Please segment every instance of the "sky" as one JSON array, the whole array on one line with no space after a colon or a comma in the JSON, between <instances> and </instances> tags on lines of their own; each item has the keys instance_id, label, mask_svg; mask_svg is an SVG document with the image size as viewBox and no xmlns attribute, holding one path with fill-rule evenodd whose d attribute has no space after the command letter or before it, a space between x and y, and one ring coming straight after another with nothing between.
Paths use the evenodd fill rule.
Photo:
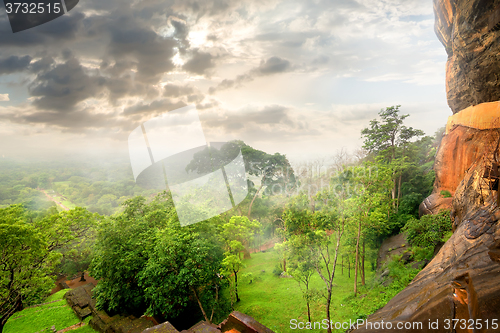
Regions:
<instances>
[{"instance_id":1,"label":"sky","mask_svg":"<svg viewBox=\"0 0 500 333\"><path fill-rule=\"evenodd\" d=\"M352 152L362 146L361 130L385 107L401 105L402 114L411 114L404 122L431 135L445 124L451 113L446 101L445 84L446 52L434 33L434 17L432 0L253 0L84 0L68 13L50 22L13 34L4 7L0 6L0 158L38 158L43 157L128 155L128 135L145 121L187 105L196 105L206 141L242 140L253 147L270 153L279 152L288 156L291 161L303 161L331 157L342 149Z\"/></svg>"}]
</instances>

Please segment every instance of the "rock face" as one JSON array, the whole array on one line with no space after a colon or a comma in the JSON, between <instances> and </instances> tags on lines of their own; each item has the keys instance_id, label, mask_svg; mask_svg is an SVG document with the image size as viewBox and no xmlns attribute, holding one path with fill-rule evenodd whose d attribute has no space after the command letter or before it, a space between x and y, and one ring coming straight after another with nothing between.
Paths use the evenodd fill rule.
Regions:
<instances>
[{"instance_id":1,"label":"rock face","mask_svg":"<svg viewBox=\"0 0 500 333\"><path fill-rule=\"evenodd\" d=\"M457 189L453 203L452 215L454 222L454 233L432 261L418 274L408 287L391 300L386 306L368 318L371 323L390 322L395 328L398 323L410 322L425 325L416 329L403 329L404 332L453 332L445 326L446 320L461 319L467 320L471 319L483 323L490 322L489 328L483 327L479 332L497 332L500 327L491 327L492 319L500 319L500 229L499 225L500 213L496 203L497 191L492 191L483 176L490 163L491 154L481 159L469 170ZM386 332L386 329L372 329L364 327L355 332ZM429 320L432 322L439 321L440 325L438 330L431 330L428 326ZM456 332L469 332L457 328Z\"/></svg>"},{"instance_id":2,"label":"rock face","mask_svg":"<svg viewBox=\"0 0 500 333\"><path fill-rule=\"evenodd\" d=\"M75 288L65 294L65 298L74 311L81 321L82 320L89 316L92 316L89 325L98 332L115 333L140 333L154 325L152 322L144 318L136 318L132 316L125 316L117 315L112 317L103 311L96 309L96 300L92 298L92 291L94 287L93 283L88 284Z\"/></svg>"},{"instance_id":3,"label":"rock face","mask_svg":"<svg viewBox=\"0 0 500 333\"><path fill-rule=\"evenodd\" d=\"M434 0L434 4L436 16L435 30L438 37L445 47L448 55L446 84L447 89L448 103L453 112L456 113L472 105L500 100L500 91L498 87L500 75L500 45L498 25L500 21L500 0Z\"/></svg>"},{"instance_id":4,"label":"rock face","mask_svg":"<svg viewBox=\"0 0 500 333\"><path fill-rule=\"evenodd\" d=\"M448 102L454 115L449 118L446 132L436 156L434 193L421 204L421 214L437 213L440 208L450 208L453 221L453 235L442 247L434 258L415 278L408 287L396 296L384 307L368 318L369 323L355 332L388 332L387 326L381 327L380 322L390 323L393 329L403 322L403 332L495 332L500 330L500 221L500 195L496 176L500 176L500 52L500 0L434 0L436 15L436 33L444 45L449 57L447 65L447 86ZM455 319L479 323L475 328L470 325L456 325L455 330L446 323ZM453 198L444 198L440 193L444 190L449 191ZM437 326L428 327L437 321Z\"/></svg>"}]
</instances>

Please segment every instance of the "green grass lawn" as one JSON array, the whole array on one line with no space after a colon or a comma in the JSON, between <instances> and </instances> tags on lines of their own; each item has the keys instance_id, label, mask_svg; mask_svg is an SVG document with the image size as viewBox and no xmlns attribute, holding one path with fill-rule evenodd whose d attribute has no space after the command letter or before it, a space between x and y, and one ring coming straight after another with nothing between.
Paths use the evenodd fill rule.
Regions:
<instances>
[{"instance_id":1,"label":"green grass lawn","mask_svg":"<svg viewBox=\"0 0 500 333\"><path fill-rule=\"evenodd\" d=\"M296 332L300 329L291 329L290 320L295 319L299 321L307 322L307 308L297 281L291 278L281 278L274 275L273 270L280 258L277 252L271 250L264 253L254 253L250 259L244 260L246 267L238 274L239 278L238 290L241 301L235 305L235 310L248 314L277 333ZM366 273L367 286L360 286L360 280L358 276L358 286L359 294L355 297L353 293L354 283L354 273L351 266L351 275L349 279L346 267L342 275L339 261L335 277L330 310L332 322L349 322L350 319L354 321L359 318L364 318L387 303L399 290L392 288L371 284L374 274L368 267ZM326 306L323 298L311 304L311 318L313 322L326 319ZM326 290L325 284L316 273L312 278L310 288ZM252 273L253 281L249 284L249 278L244 277L247 273ZM326 330L315 329L314 332L326 332ZM345 328L333 331L345 332Z\"/></svg>"},{"instance_id":2,"label":"green grass lawn","mask_svg":"<svg viewBox=\"0 0 500 333\"><path fill-rule=\"evenodd\" d=\"M5 333L19 333L52 332L50 327L54 326L57 331L79 323L80 321L63 298L64 294L70 289L66 289L49 296L42 305L28 308L14 314L7 322L3 331ZM86 325L71 331L77 333L96 333L90 326ZM86 321L87 325L90 319L90 316Z\"/></svg>"},{"instance_id":3,"label":"green grass lawn","mask_svg":"<svg viewBox=\"0 0 500 333\"><path fill-rule=\"evenodd\" d=\"M65 200L61 202L63 203L62 204L70 209L74 209L76 206L76 205L69 201Z\"/></svg>"}]
</instances>

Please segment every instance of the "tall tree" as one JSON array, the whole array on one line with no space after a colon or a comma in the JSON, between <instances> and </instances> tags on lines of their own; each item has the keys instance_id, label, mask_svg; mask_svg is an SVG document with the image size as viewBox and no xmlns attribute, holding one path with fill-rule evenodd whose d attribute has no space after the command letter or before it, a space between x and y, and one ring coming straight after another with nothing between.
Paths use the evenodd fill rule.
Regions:
<instances>
[{"instance_id":1,"label":"tall tree","mask_svg":"<svg viewBox=\"0 0 500 333\"><path fill-rule=\"evenodd\" d=\"M399 157L404 158L408 143L414 138L424 134L421 130L417 130L403 125L404 120L410 115L404 115L400 114L400 105L383 108L379 113L380 121L376 119L371 120L369 128L364 128L361 133L364 138L364 143L363 148L367 149L370 153L376 153L381 156L384 156L386 160L390 163L398 158L398 150L403 150ZM393 174L393 184L391 194L393 204L397 212L397 199L400 198L401 180L401 173L397 174L396 168Z\"/></svg>"},{"instance_id":2,"label":"tall tree","mask_svg":"<svg viewBox=\"0 0 500 333\"><path fill-rule=\"evenodd\" d=\"M362 256L360 251L362 246L364 249L363 229L368 226L370 229L377 230L381 233L389 227L387 213L386 215L388 198L387 194L392 186L392 182L393 168L383 163L375 163L366 162L354 170L354 176L352 180L357 190L347 202L348 209L350 217L355 223L356 227L356 234L354 286L354 293L357 294L357 282L359 267L364 267L364 254ZM363 262L359 262L361 257Z\"/></svg>"},{"instance_id":3,"label":"tall tree","mask_svg":"<svg viewBox=\"0 0 500 333\"><path fill-rule=\"evenodd\" d=\"M326 190L322 193L318 194L317 203L322 202L323 206L316 207L317 211L311 211L308 195L304 193L295 198L288 206L283 215L282 219L285 225L283 229L287 234L286 239L286 245L292 252L297 251L301 251L304 247L308 249L308 256L313 267L325 284L326 318L330 321L330 307L333 290L333 283L340 247L341 238L344 232L345 224L346 220L339 210L342 206L338 204L339 198L345 198L346 194L344 181L348 181L342 178L340 187L331 186L330 190ZM334 192L334 188L342 193ZM331 333L331 328L329 327L327 332ZM335 252L332 259L332 250Z\"/></svg>"}]
</instances>

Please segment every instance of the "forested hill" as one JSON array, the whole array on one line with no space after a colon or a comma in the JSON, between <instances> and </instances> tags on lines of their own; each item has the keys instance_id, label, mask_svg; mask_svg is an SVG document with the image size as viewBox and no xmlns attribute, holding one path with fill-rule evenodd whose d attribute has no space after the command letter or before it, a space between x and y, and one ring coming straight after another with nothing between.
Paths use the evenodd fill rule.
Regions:
<instances>
[{"instance_id":1,"label":"forested hill","mask_svg":"<svg viewBox=\"0 0 500 333\"><path fill-rule=\"evenodd\" d=\"M271 318L272 310L259 312L257 289L247 286L261 281L255 270L245 270L252 253L274 246L272 258L261 271L275 286L282 277L296 280L295 300L304 300L294 304L300 316L311 321L311 316L333 319L331 309L348 304L341 320L364 318L387 302L391 296L403 289L422 267L409 264L431 259L435 249L448 235L451 225L447 214L419 219L419 203L432 192L434 158L441 136L441 130L433 137L405 125L406 115L402 114L399 106L384 108L361 134L365 149L353 155L341 151L326 159L291 166L285 154L260 151L241 141L234 142L242 151L248 178L248 195L238 206L204 221L181 228L171 192L143 189L135 184L127 162L101 164L79 163L17 163L1 160L0 197L0 241L3 249L17 255L4 257L0 263L12 268L12 275L2 271L0 301L3 326L14 312L45 299L57 274L72 275L86 270L99 281L94 291L98 307L112 314L129 313L139 317L145 314L178 323L181 327L194 319L214 322L224 319L233 308L249 312L264 324L287 321L291 318ZM406 260L394 256L377 272L377 251L384 240L403 231L408 234ZM205 210L217 204L217 198L205 194L202 187L197 195L208 199L196 209ZM200 171L210 151L203 151L188 167ZM338 273L348 271L348 278L341 279L345 300L339 300L335 295L340 283ZM44 192L69 209L55 207ZM272 293L263 283L258 292ZM439 222L439 230L433 227Z\"/></svg>"}]
</instances>

